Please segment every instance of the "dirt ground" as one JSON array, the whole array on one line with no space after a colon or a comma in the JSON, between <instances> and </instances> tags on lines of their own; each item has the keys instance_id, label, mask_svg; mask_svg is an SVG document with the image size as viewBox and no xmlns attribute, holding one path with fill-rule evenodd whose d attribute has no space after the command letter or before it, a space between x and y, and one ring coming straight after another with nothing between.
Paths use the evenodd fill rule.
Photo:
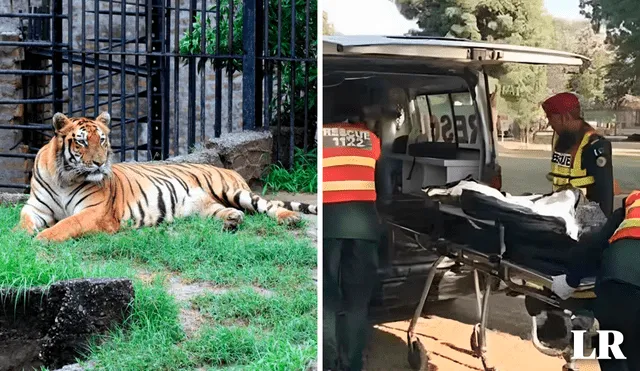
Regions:
<instances>
[{"instance_id":1,"label":"dirt ground","mask_svg":"<svg viewBox=\"0 0 640 371\"><path fill-rule=\"evenodd\" d=\"M436 316L430 316L430 318L421 318L416 328L416 333L426 348L430 359L430 371L467 371L474 370L483 371L481 359L473 357L470 345L470 337L474 326L457 321ZM487 361L498 371L561 371L564 364L564 359L547 356L536 350L531 341L506 333L491 330L487 330ZM406 332L409 322L392 322L374 327L370 343L365 355L365 371L400 370L410 370L407 357ZM596 360L578 362L580 371L600 371Z\"/></svg>"}]
</instances>

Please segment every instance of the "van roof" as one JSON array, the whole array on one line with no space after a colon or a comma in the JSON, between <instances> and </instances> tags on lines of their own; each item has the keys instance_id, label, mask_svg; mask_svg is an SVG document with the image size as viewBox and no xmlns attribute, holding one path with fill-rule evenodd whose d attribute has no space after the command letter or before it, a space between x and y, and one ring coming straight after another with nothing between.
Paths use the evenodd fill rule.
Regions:
<instances>
[{"instance_id":1,"label":"van roof","mask_svg":"<svg viewBox=\"0 0 640 371\"><path fill-rule=\"evenodd\" d=\"M582 55L556 50L499 43L492 43L481 41L473 41L465 39L421 36L392 36L370 35L323 36L323 56L374 56L445 59L472 64L488 65L505 63L550 64L581 66L585 62L589 63L590 59Z\"/></svg>"}]
</instances>

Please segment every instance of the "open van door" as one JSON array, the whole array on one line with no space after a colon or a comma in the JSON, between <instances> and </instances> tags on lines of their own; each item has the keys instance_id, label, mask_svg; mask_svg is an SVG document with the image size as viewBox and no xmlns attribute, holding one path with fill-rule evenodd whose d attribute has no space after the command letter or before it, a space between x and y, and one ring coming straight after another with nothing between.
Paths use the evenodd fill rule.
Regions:
<instances>
[{"instance_id":1,"label":"open van door","mask_svg":"<svg viewBox=\"0 0 640 371\"><path fill-rule=\"evenodd\" d=\"M430 221L443 218L436 212L432 216L415 196L424 185L443 184L470 176L500 189L501 171L496 159L492 112L487 69L507 63L520 63L536 65L561 65L578 69L590 61L581 55L546 49L446 38L389 36L323 36L323 61L324 119L330 121L358 115L357 108L361 96L363 102L390 101L397 109L399 118L382 117L376 122L385 124L380 136L384 161L378 166L384 180L377 198L389 200L378 207L382 220L414 225L429 234ZM437 256L422 249L411 239L392 232L393 228L385 225L386 236L380 247L379 283L370 308L370 318L373 323L405 320L412 317L427 277ZM438 266L434 290L429 291L429 300L446 300L473 293L474 283L468 269L446 262ZM408 147L420 141L429 144L433 150L417 154ZM441 223L444 229L450 231L469 223L447 219ZM469 238L470 234L466 230L459 235ZM420 215L415 217L415 209L419 209Z\"/></svg>"},{"instance_id":2,"label":"open van door","mask_svg":"<svg viewBox=\"0 0 640 371\"><path fill-rule=\"evenodd\" d=\"M386 36L323 36L323 57L353 57L357 56L386 57L397 59L428 59L432 62L442 61L443 66L449 66L453 63L464 65L468 68L496 65L504 63L522 63L527 64L580 66L590 61L586 56L554 50L539 48L495 43L479 42L453 38Z\"/></svg>"}]
</instances>

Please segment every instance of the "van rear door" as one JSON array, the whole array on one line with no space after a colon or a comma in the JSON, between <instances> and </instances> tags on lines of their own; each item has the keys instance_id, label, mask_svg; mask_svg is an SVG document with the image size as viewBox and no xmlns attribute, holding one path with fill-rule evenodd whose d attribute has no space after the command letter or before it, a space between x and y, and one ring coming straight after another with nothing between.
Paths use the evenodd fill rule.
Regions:
<instances>
[{"instance_id":1,"label":"van rear door","mask_svg":"<svg viewBox=\"0 0 640 371\"><path fill-rule=\"evenodd\" d=\"M583 66L589 59L581 55L549 49L494 43L480 42L450 38L420 37L390 36L325 36L323 43L323 57L334 56L373 56L399 58L424 59L443 66L449 66L453 63L463 65L469 68L479 68L490 65L498 65L504 63L517 63L547 65Z\"/></svg>"}]
</instances>

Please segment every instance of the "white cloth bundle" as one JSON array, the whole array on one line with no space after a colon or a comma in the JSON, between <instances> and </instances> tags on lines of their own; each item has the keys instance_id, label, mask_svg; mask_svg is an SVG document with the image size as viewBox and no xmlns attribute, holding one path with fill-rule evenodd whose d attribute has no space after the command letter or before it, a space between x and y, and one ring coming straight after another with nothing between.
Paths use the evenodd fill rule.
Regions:
<instances>
[{"instance_id":1,"label":"white cloth bundle","mask_svg":"<svg viewBox=\"0 0 640 371\"><path fill-rule=\"evenodd\" d=\"M504 194L492 187L474 181L462 180L455 185L448 188L427 187L422 189L429 197L460 197L463 190L472 190L497 199L501 201L527 208L533 213L546 216L561 218L565 223L567 235L577 241L580 231L580 226L576 219L576 212L575 208L578 200L575 192L569 189L546 195L538 194L523 196L514 196L508 193Z\"/></svg>"}]
</instances>

